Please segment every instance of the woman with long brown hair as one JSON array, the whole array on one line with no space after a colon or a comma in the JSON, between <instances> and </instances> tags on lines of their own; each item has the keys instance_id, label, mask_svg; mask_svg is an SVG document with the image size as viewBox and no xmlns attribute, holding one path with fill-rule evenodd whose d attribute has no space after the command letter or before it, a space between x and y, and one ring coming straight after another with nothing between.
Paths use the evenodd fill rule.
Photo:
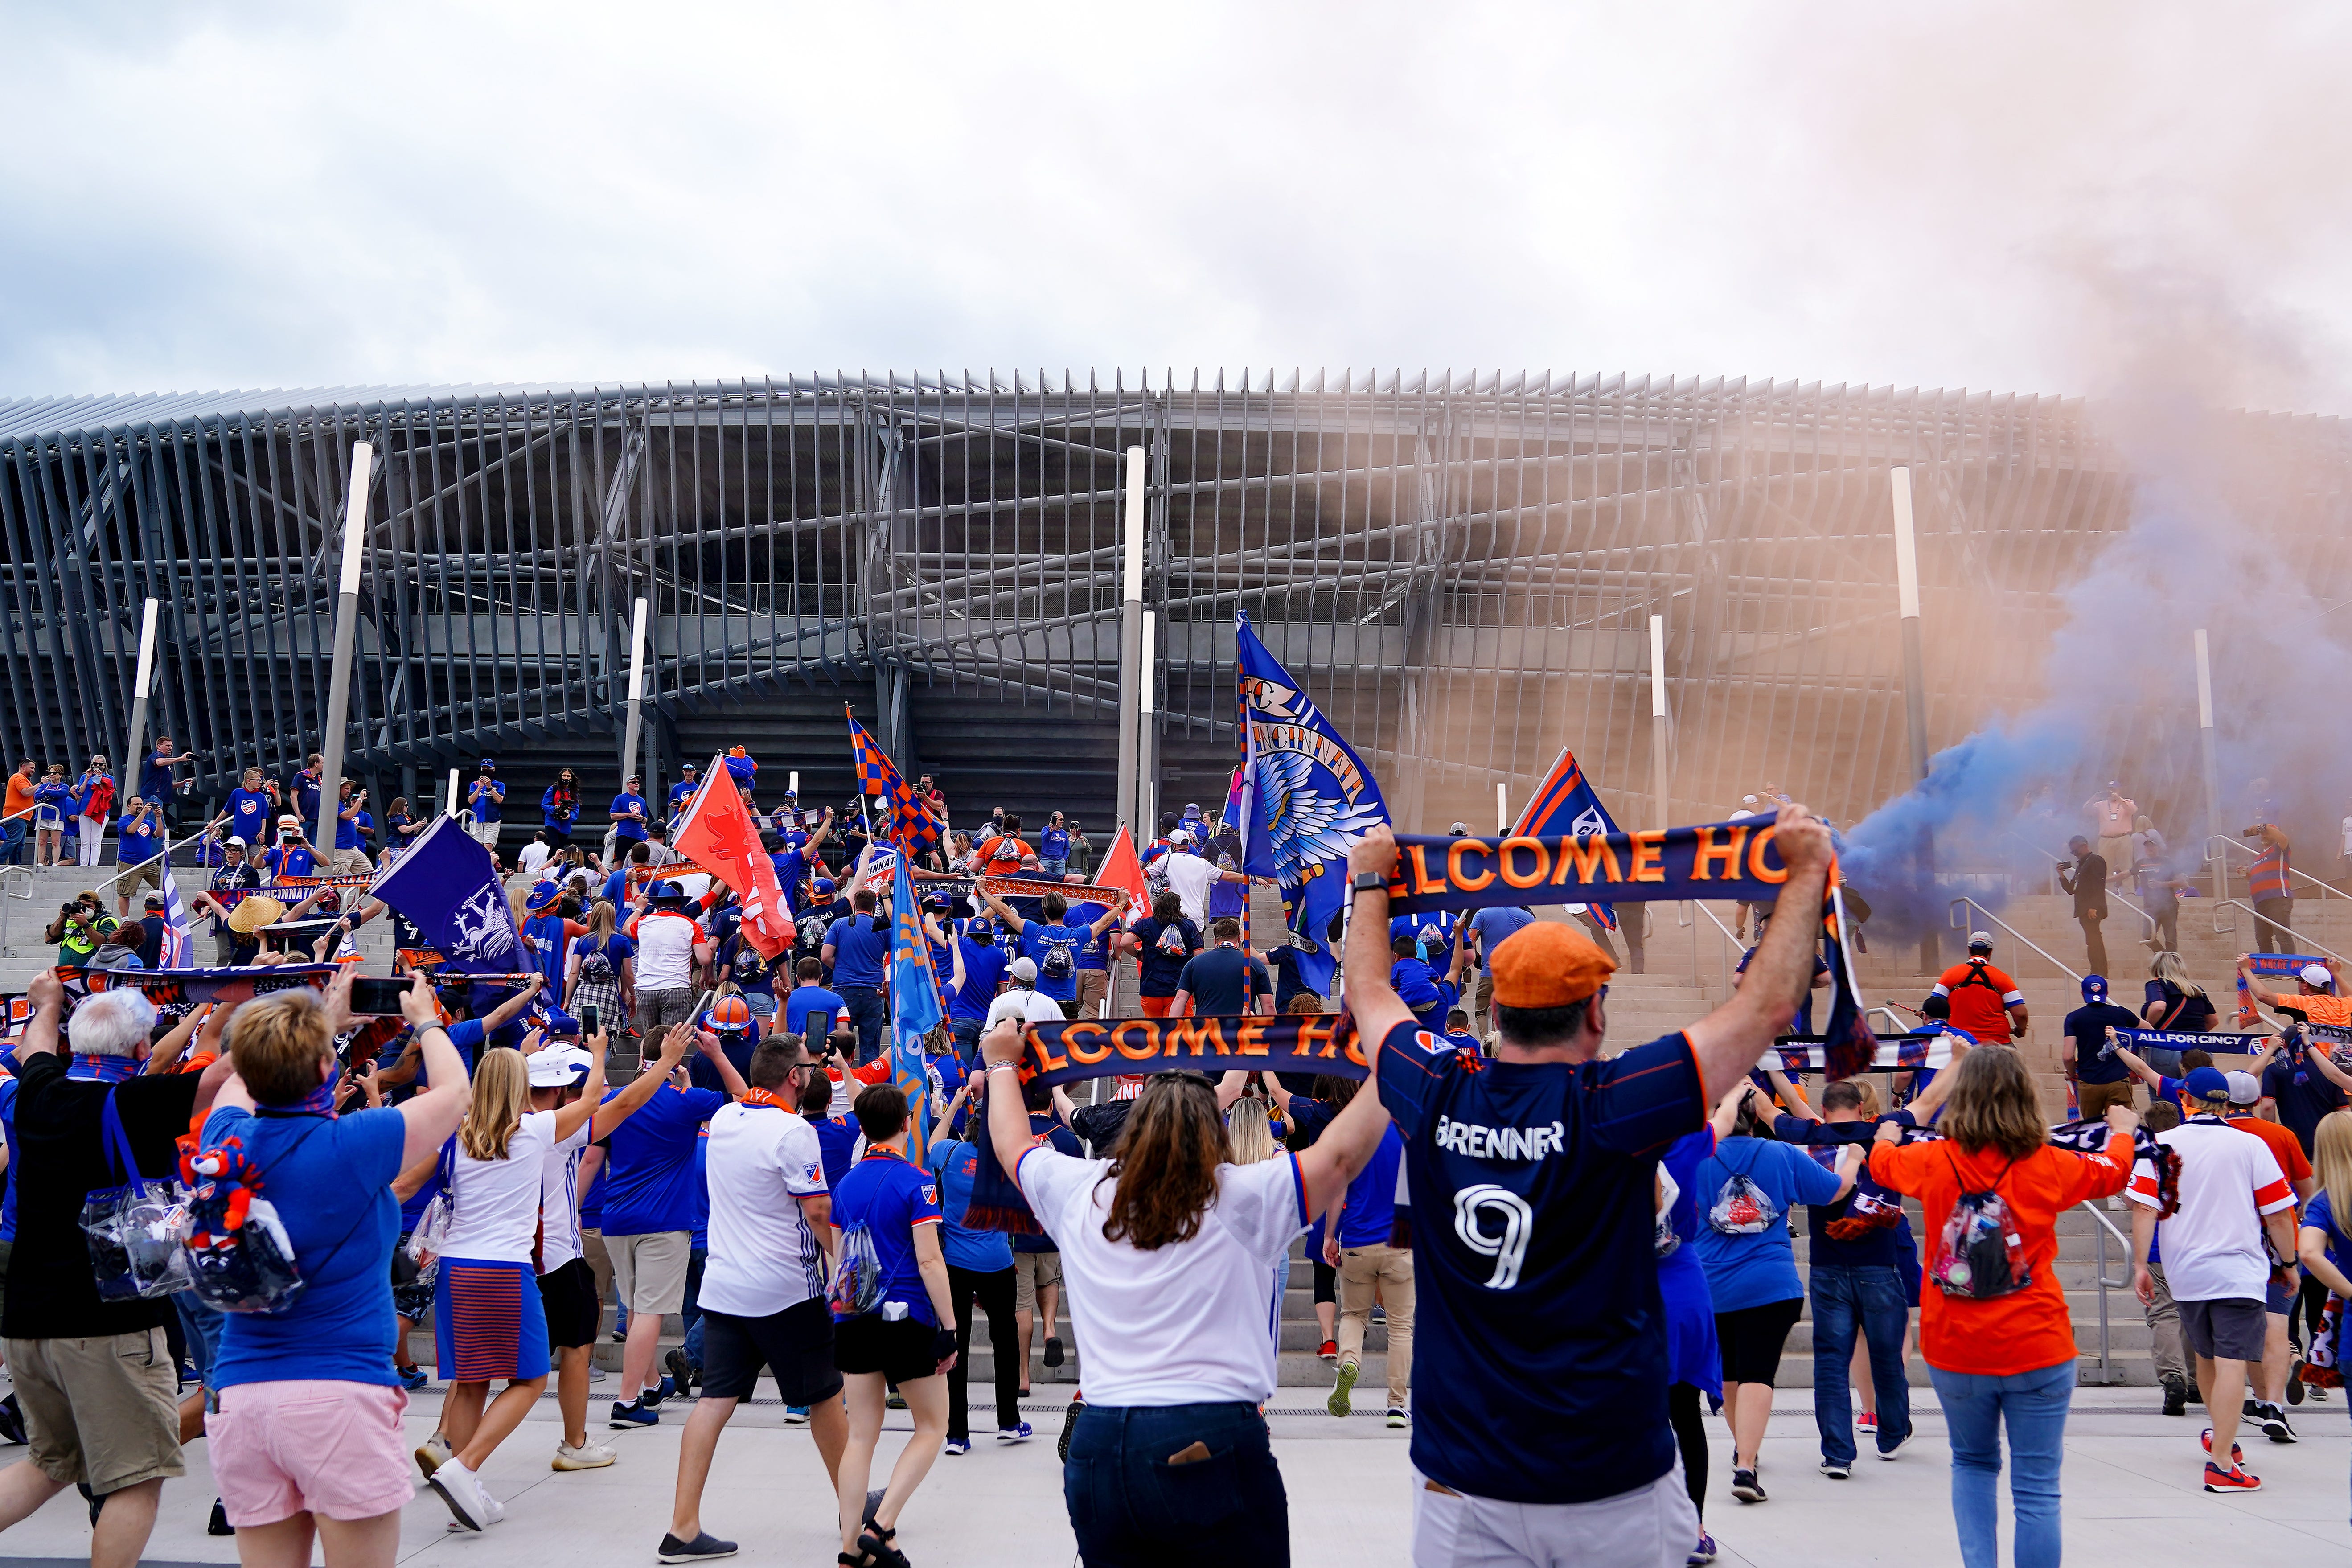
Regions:
<instances>
[{"instance_id":1,"label":"woman with long brown hair","mask_svg":"<svg viewBox=\"0 0 2352 1568\"><path fill-rule=\"evenodd\" d=\"M1077 1158L1034 1143L1018 1094L990 1093L988 1132L997 1156L1062 1254L1087 1398L1075 1421L1064 1489L1080 1554L1090 1561L1216 1561L1226 1568L1288 1562L1287 1505L1260 1408L1275 1387L1276 1345L1267 1332L1276 1260L1370 1160L1390 1123L1377 1094L1360 1093L1310 1149L1244 1166L1234 1164L1217 1087L1195 1073L1157 1073L1137 1097L1108 1160ZM982 1039L988 1075L1020 1075L1021 1028L1007 1021Z\"/></svg>"},{"instance_id":2,"label":"woman with long brown hair","mask_svg":"<svg viewBox=\"0 0 2352 1568\"><path fill-rule=\"evenodd\" d=\"M2120 1193L2131 1174L2137 1116L2126 1105L2109 1107L2107 1143L2098 1156L2051 1149L2033 1076L2013 1048L1982 1046L1960 1058L1932 1142L1902 1144L1900 1126L1883 1123L1872 1149L1869 1173L1883 1186L1920 1198L1928 1244L1928 1288L1923 1289L1923 1352L1948 1426L1952 1458L1952 1503L1962 1559L1969 1568L1996 1568L2000 1432L2007 1426L2018 1566L2031 1568L2060 1562L2060 1468L2065 1420L2076 1375L2077 1348L2057 1269L2056 1216L2080 1201Z\"/></svg>"}]
</instances>

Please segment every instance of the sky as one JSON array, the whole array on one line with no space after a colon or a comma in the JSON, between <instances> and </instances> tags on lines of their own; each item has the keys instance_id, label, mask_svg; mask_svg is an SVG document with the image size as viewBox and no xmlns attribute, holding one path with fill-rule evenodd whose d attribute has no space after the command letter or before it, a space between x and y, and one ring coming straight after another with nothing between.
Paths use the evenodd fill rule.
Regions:
<instances>
[{"instance_id":1,"label":"sky","mask_svg":"<svg viewBox=\"0 0 2352 1568\"><path fill-rule=\"evenodd\" d=\"M1524 369L2104 395L2144 363L2152 321L2226 321L2212 395L2224 405L2340 413L2352 406L2352 289L2345 287L2352 117L2341 112L2352 6L2044 4L1023 5L1 5L0 117L11 168L0 246L0 395L457 381L606 383L823 372L1201 367Z\"/></svg>"}]
</instances>

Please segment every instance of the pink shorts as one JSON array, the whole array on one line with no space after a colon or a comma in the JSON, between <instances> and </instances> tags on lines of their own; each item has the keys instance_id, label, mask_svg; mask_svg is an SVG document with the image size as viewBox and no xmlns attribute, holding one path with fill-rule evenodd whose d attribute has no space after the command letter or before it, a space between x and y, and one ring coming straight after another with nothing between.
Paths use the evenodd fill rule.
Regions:
<instances>
[{"instance_id":1,"label":"pink shorts","mask_svg":"<svg viewBox=\"0 0 2352 1568\"><path fill-rule=\"evenodd\" d=\"M402 1418L408 1398L403 1388L342 1381L299 1380L239 1384L219 1391L218 1409L206 1414L205 1428L214 1476L231 1526L246 1528L272 1524L306 1511L340 1521L360 1521L399 1510L415 1497Z\"/></svg>"}]
</instances>

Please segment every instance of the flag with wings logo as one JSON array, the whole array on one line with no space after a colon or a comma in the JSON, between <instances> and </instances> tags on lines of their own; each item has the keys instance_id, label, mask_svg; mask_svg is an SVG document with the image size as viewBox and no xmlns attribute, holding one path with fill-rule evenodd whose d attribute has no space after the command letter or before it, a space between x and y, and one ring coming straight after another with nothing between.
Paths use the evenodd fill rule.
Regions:
<instances>
[{"instance_id":1,"label":"flag with wings logo","mask_svg":"<svg viewBox=\"0 0 2352 1568\"><path fill-rule=\"evenodd\" d=\"M1620 831L1570 751L1564 749L1510 829L1511 836L1544 837L1572 836L1582 837L1612 836ZM1612 905L1597 902L1589 906L1594 917L1608 930L1618 929Z\"/></svg>"},{"instance_id":2,"label":"flag with wings logo","mask_svg":"<svg viewBox=\"0 0 2352 1568\"><path fill-rule=\"evenodd\" d=\"M1331 942L1347 898L1346 855L1371 827L1390 820L1378 784L1347 742L1259 640L1244 613L1236 621L1238 679L1244 755L1238 815L1244 837L1243 871L1277 881L1305 984L1328 995L1337 966Z\"/></svg>"}]
</instances>

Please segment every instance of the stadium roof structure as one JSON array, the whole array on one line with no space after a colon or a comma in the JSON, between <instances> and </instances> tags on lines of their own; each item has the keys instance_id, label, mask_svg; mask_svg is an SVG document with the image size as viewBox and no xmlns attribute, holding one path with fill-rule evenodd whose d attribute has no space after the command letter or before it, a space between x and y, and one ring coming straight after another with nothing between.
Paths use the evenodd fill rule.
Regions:
<instances>
[{"instance_id":1,"label":"stadium roof structure","mask_svg":"<svg viewBox=\"0 0 2352 1568\"><path fill-rule=\"evenodd\" d=\"M0 400L1 747L11 756L79 757L122 748L141 601L163 602L157 727L205 753L201 788L219 794L246 764L279 768L319 748L351 445L375 445L348 757L353 772L438 770L488 751L615 743L634 601L651 607L653 744L666 769L724 727L856 702L910 766L931 721L992 712L1093 745L1086 722L1117 711L1126 450L1147 452L1145 602L1156 617L1156 722L1171 756L1221 757L1233 748L1233 614L1238 606L1380 773L1402 824L1484 819L1499 784L1517 800L1568 744L1615 805L1650 799L1649 616L1664 617L1674 810L1699 821L1768 777L1849 818L1908 783L1888 498L1892 467L1912 469L1927 633L1930 738L1942 746L2034 683L2063 589L2131 519L2135 486L2078 399L1713 378L1379 372L1142 376L1027 374L835 375L656 384L392 386ZM2343 581L2347 453L2336 422L2246 416L2302 505L2289 523L2336 541L2315 574Z\"/></svg>"}]
</instances>

